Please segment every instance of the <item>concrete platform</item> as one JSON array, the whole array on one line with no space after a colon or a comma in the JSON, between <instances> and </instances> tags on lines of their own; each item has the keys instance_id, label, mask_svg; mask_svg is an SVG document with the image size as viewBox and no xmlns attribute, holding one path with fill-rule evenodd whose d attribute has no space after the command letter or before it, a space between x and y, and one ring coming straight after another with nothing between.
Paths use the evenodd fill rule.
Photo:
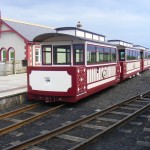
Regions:
<instances>
[{"instance_id":1,"label":"concrete platform","mask_svg":"<svg viewBox=\"0 0 150 150\"><path fill-rule=\"evenodd\" d=\"M27 74L25 73L21 74L10 75L4 76L0 76L0 98L16 94L24 92L28 91L27 90Z\"/></svg>"},{"instance_id":2,"label":"concrete platform","mask_svg":"<svg viewBox=\"0 0 150 150\"><path fill-rule=\"evenodd\" d=\"M2 109L9 108L9 107L23 103L26 99L27 85L27 74L25 73L21 74L19 74L3 76L0 76L0 110Z\"/></svg>"}]
</instances>

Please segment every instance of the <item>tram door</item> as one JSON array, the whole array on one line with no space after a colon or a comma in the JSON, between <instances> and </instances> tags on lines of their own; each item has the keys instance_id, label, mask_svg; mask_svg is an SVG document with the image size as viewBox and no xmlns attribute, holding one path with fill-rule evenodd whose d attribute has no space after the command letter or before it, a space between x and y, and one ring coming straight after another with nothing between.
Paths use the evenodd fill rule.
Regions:
<instances>
[{"instance_id":1,"label":"tram door","mask_svg":"<svg viewBox=\"0 0 150 150\"><path fill-rule=\"evenodd\" d=\"M125 49L120 49L119 52L119 56L120 70L120 77L123 78L124 74L125 71L126 73L125 67L126 63L125 62L126 59L125 54Z\"/></svg>"},{"instance_id":2,"label":"tram door","mask_svg":"<svg viewBox=\"0 0 150 150\"><path fill-rule=\"evenodd\" d=\"M140 68L142 72L144 69L144 52L142 50L140 53Z\"/></svg>"}]
</instances>

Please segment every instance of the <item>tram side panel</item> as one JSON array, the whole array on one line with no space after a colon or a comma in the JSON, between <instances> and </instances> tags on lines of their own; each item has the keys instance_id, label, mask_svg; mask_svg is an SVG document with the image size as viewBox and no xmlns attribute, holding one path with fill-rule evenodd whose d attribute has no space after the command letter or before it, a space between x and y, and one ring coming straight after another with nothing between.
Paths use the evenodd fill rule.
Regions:
<instances>
[{"instance_id":1,"label":"tram side panel","mask_svg":"<svg viewBox=\"0 0 150 150\"><path fill-rule=\"evenodd\" d=\"M87 81L86 80L86 68L84 67L28 67L28 99L42 100L48 102L60 101L69 102L75 102L80 99L86 96L86 89L87 91L86 85Z\"/></svg>"},{"instance_id":2,"label":"tram side panel","mask_svg":"<svg viewBox=\"0 0 150 150\"><path fill-rule=\"evenodd\" d=\"M120 75L121 81L131 77L134 75L136 75L140 72L142 71L141 66L141 60L136 60L138 61L124 61L120 62L121 70Z\"/></svg>"},{"instance_id":3,"label":"tram side panel","mask_svg":"<svg viewBox=\"0 0 150 150\"><path fill-rule=\"evenodd\" d=\"M149 69L150 69L150 59L143 59L143 70L142 71Z\"/></svg>"},{"instance_id":4,"label":"tram side panel","mask_svg":"<svg viewBox=\"0 0 150 150\"><path fill-rule=\"evenodd\" d=\"M92 94L102 90L119 82L120 82L120 65L118 64L111 65L107 64L109 65L94 67L87 67L83 66L65 67L28 67L28 99L41 100L47 102L53 102L57 101L66 102L76 102L83 98L84 98Z\"/></svg>"},{"instance_id":5,"label":"tram side panel","mask_svg":"<svg viewBox=\"0 0 150 150\"><path fill-rule=\"evenodd\" d=\"M120 82L120 66L119 64L111 65L107 64L109 65L94 67L88 67L87 70L87 87L88 95L89 95L102 90L116 84L116 83Z\"/></svg>"}]
</instances>

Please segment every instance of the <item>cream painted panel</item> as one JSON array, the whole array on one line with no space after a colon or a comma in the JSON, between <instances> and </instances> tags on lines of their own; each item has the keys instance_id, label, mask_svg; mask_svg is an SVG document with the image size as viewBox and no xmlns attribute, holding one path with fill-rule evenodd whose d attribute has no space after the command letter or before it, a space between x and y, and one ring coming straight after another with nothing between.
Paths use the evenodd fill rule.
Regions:
<instances>
[{"instance_id":1,"label":"cream painted panel","mask_svg":"<svg viewBox=\"0 0 150 150\"><path fill-rule=\"evenodd\" d=\"M88 84L89 84L93 82L96 82L100 80L108 80L106 79L116 75L116 66L105 66L107 67L103 67L99 68L98 72L97 73L97 68L91 68L87 69L87 80L88 78L87 83Z\"/></svg>"},{"instance_id":2,"label":"cream painted panel","mask_svg":"<svg viewBox=\"0 0 150 150\"><path fill-rule=\"evenodd\" d=\"M105 38L100 36L99 39L100 37L100 41L105 41Z\"/></svg>"},{"instance_id":3,"label":"cream painted panel","mask_svg":"<svg viewBox=\"0 0 150 150\"><path fill-rule=\"evenodd\" d=\"M129 74L136 71L139 71L139 68L132 70L127 72L127 74Z\"/></svg>"},{"instance_id":4,"label":"cream painted panel","mask_svg":"<svg viewBox=\"0 0 150 150\"><path fill-rule=\"evenodd\" d=\"M92 39L92 34L88 33L85 33L85 37L91 39Z\"/></svg>"},{"instance_id":5,"label":"cream painted panel","mask_svg":"<svg viewBox=\"0 0 150 150\"><path fill-rule=\"evenodd\" d=\"M75 36L75 30L66 30L68 31L64 30L66 31L58 31L56 32L66 34L73 35Z\"/></svg>"},{"instance_id":6,"label":"cream painted panel","mask_svg":"<svg viewBox=\"0 0 150 150\"><path fill-rule=\"evenodd\" d=\"M84 37L84 32L83 31L79 31L77 30L76 32L76 36Z\"/></svg>"},{"instance_id":7,"label":"cream painted panel","mask_svg":"<svg viewBox=\"0 0 150 150\"><path fill-rule=\"evenodd\" d=\"M150 66L150 60L145 60L144 63L144 67L146 67Z\"/></svg>"},{"instance_id":8,"label":"cream painted panel","mask_svg":"<svg viewBox=\"0 0 150 150\"><path fill-rule=\"evenodd\" d=\"M127 63L127 72L134 69L134 70L138 68L140 68L140 61L136 62Z\"/></svg>"},{"instance_id":9,"label":"cream painted panel","mask_svg":"<svg viewBox=\"0 0 150 150\"><path fill-rule=\"evenodd\" d=\"M116 77L112 77L104 80L101 80L101 81L90 84L87 86L87 89L90 89L103 84L107 83L116 79Z\"/></svg>"},{"instance_id":10,"label":"cream painted panel","mask_svg":"<svg viewBox=\"0 0 150 150\"><path fill-rule=\"evenodd\" d=\"M30 75L29 76L29 83L33 90L47 91L56 92L67 92L68 89L72 87L72 77L66 72L68 71L32 71Z\"/></svg>"},{"instance_id":11,"label":"cream painted panel","mask_svg":"<svg viewBox=\"0 0 150 150\"><path fill-rule=\"evenodd\" d=\"M6 32L1 34L0 43L0 48L3 47L7 49L7 50L11 47L13 47L15 50L15 59L17 60L21 60L25 58L25 50L26 52L25 47L26 44L25 44L23 39L15 33L11 32Z\"/></svg>"},{"instance_id":12,"label":"cream painted panel","mask_svg":"<svg viewBox=\"0 0 150 150\"><path fill-rule=\"evenodd\" d=\"M93 39L95 40L99 40L99 36L97 35L93 35Z\"/></svg>"}]
</instances>

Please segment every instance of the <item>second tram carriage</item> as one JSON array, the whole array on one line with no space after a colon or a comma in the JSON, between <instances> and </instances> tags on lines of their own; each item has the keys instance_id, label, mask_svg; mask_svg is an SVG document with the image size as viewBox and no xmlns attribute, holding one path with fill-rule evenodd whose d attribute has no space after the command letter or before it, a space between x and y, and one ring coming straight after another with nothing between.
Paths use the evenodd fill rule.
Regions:
<instances>
[{"instance_id":1,"label":"second tram carriage","mask_svg":"<svg viewBox=\"0 0 150 150\"><path fill-rule=\"evenodd\" d=\"M109 40L109 42L117 45L118 52L119 58L118 57L120 64L120 79L123 80L124 80L133 76L137 74L142 71L141 64L141 56L140 49L135 47L134 48L132 43L125 42L120 40Z\"/></svg>"},{"instance_id":2,"label":"second tram carriage","mask_svg":"<svg viewBox=\"0 0 150 150\"><path fill-rule=\"evenodd\" d=\"M41 101L52 102L58 101L67 102L76 102L83 98L96 92L104 89L130 77L135 75L144 70L150 68L150 51L134 46L130 43L118 40L111 40L108 42L105 41L105 36L84 30L79 28L71 27L66 27L62 28L57 28L55 33L48 33L37 36L33 41L41 43L42 63L37 66L29 66L27 70L28 80L28 99L43 100Z\"/></svg>"}]
</instances>

